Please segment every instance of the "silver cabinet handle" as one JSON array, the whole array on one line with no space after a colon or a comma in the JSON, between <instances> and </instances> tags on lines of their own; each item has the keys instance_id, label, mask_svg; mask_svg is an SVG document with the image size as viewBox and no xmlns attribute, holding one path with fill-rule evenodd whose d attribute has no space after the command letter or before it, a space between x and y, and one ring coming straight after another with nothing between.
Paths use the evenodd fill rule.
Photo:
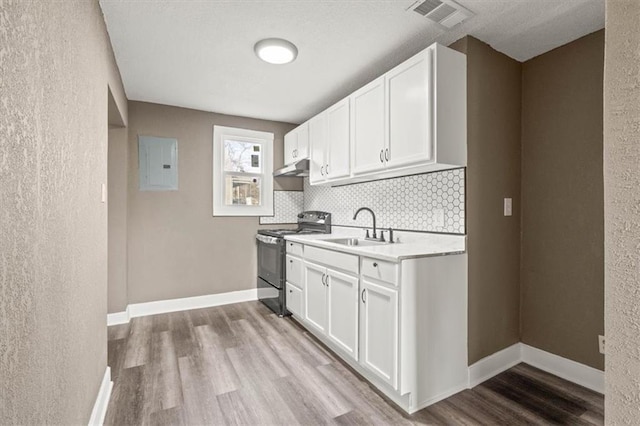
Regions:
<instances>
[{"instance_id":1,"label":"silver cabinet handle","mask_svg":"<svg viewBox=\"0 0 640 426\"><path fill-rule=\"evenodd\" d=\"M385 150L385 160L388 161L389 161L389 150L387 147Z\"/></svg>"},{"instance_id":2,"label":"silver cabinet handle","mask_svg":"<svg viewBox=\"0 0 640 426\"><path fill-rule=\"evenodd\" d=\"M361 295L361 299L363 303L366 303L365 297L365 293L366 289L363 289Z\"/></svg>"},{"instance_id":3,"label":"silver cabinet handle","mask_svg":"<svg viewBox=\"0 0 640 426\"><path fill-rule=\"evenodd\" d=\"M329 172L329 165L327 165L329 164L325 165L325 172L328 176Z\"/></svg>"},{"instance_id":4,"label":"silver cabinet handle","mask_svg":"<svg viewBox=\"0 0 640 426\"><path fill-rule=\"evenodd\" d=\"M324 166L321 166L320 172L321 170L321 175L324 176Z\"/></svg>"},{"instance_id":5,"label":"silver cabinet handle","mask_svg":"<svg viewBox=\"0 0 640 426\"><path fill-rule=\"evenodd\" d=\"M323 274L321 280L322 284L325 285L326 285L325 280L325 278L326 274Z\"/></svg>"},{"instance_id":6,"label":"silver cabinet handle","mask_svg":"<svg viewBox=\"0 0 640 426\"><path fill-rule=\"evenodd\" d=\"M384 162L383 155L384 150L381 150L380 153L380 157L379 155L381 163L383 163Z\"/></svg>"},{"instance_id":7,"label":"silver cabinet handle","mask_svg":"<svg viewBox=\"0 0 640 426\"><path fill-rule=\"evenodd\" d=\"M296 156L296 152L295 148L292 152L292 157L295 158Z\"/></svg>"}]
</instances>

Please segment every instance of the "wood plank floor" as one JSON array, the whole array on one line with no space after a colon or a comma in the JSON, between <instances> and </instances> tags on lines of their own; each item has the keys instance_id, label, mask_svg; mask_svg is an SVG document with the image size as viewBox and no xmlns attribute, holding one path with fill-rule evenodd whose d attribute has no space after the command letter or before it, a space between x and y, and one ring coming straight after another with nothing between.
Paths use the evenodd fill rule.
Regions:
<instances>
[{"instance_id":1,"label":"wood plank floor","mask_svg":"<svg viewBox=\"0 0 640 426\"><path fill-rule=\"evenodd\" d=\"M603 424L603 396L526 365L521 364L472 389L460 393L409 416L390 403L293 320L279 318L257 301L240 304L137 318L129 324L109 327L108 362L111 367L114 386L105 425L210 425L214 424L277 425L358 424L501 425Z\"/></svg>"}]
</instances>

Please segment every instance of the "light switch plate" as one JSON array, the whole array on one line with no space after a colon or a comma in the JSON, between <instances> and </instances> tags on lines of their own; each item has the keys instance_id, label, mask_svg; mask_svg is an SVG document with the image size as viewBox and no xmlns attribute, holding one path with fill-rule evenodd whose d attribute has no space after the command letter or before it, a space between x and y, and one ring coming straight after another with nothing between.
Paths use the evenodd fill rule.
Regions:
<instances>
[{"instance_id":1,"label":"light switch plate","mask_svg":"<svg viewBox=\"0 0 640 426\"><path fill-rule=\"evenodd\" d=\"M504 198L504 216L512 216L512 198Z\"/></svg>"}]
</instances>

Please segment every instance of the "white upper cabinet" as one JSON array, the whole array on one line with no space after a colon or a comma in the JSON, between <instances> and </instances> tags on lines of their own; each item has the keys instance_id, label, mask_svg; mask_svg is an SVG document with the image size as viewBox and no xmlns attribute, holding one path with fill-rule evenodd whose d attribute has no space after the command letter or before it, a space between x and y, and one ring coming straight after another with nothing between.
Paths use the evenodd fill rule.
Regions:
<instances>
[{"instance_id":1,"label":"white upper cabinet","mask_svg":"<svg viewBox=\"0 0 640 426\"><path fill-rule=\"evenodd\" d=\"M309 120L309 127L310 166L309 174L310 183L314 184L326 181L325 167L327 163L328 153L326 130L326 113L324 112Z\"/></svg>"},{"instance_id":2,"label":"white upper cabinet","mask_svg":"<svg viewBox=\"0 0 640 426\"><path fill-rule=\"evenodd\" d=\"M327 110L327 136L328 156L327 163L325 167L325 173L328 179L335 179L349 176L350 172L350 126L349 99L348 98L339 102L335 105Z\"/></svg>"},{"instance_id":3,"label":"white upper cabinet","mask_svg":"<svg viewBox=\"0 0 640 426\"><path fill-rule=\"evenodd\" d=\"M306 122L285 135L284 140L284 162L286 166L309 156L309 123Z\"/></svg>"},{"instance_id":4,"label":"white upper cabinet","mask_svg":"<svg viewBox=\"0 0 640 426\"><path fill-rule=\"evenodd\" d=\"M466 134L466 58L464 54L438 44L434 44L352 94L322 113L324 126L316 138L310 124L309 131L312 164L311 184L342 184L449 169L466 166L467 157Z\"/></svg>"},{"instance_id":5,"label":"white upper cabinet","mask_svg":"<svg viewBox=\"0 0 640 426\"><path fill-rule=\"evenodd\" d=\"M387 93L388 111L388 127L389 145L385 150L385 159L390 167L398 167L420 163L426 163L433 162L432 115L432 108L433 90L431 82L431 73L432 51L429 49L405 62L386 74L385 79Z\"/></svg>"},{"instance_id":6,"label":"white upper cabinet","mask_svg":"<svg viewBox=\"0 0 640 426\"><path fill-rule=\"evenodd\" d=\"M351 136L352 158L352 173L356 175L382 169L385 165L385 150L387 146L387 139L385 130L386 122L386 109L385 77L382 76L360 89L350 96L351 106Z\"/></svg>"}]
</instances>

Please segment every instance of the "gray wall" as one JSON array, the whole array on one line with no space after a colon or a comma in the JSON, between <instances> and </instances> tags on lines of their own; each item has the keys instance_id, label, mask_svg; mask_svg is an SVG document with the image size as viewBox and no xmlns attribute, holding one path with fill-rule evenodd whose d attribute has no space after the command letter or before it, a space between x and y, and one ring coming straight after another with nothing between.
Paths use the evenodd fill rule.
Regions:
<instances>
[{"instance_id":1,"label":"gray wall","mask_svg":"<svg viewBox=\"0 0 640 426\"><path fill-rule=\"evenodd\" d=\"M637 424L640 411L640 358L637 353L640 346L640 334L637 327L640 322L640 294L638 290L640 283L638 248L640 237L640 216L638 210L640 203L640 28L640 2L625 0L607 0L604 87L604 130L605 260L605 308L606 342L605 380L606 386L605 411L607 424Z\"/></svg>"},{"instance_id":2,"label":"gray wall","mask_svg":"<svg viewBox=\"0 0 640 426\"><path fill-rule=\"evenodd\" d=\"M126 121L126 101L100 9L96 1L4 1L0 3L1 17L0 45L3 49L0 61L0 297L0 424L87 424L106 367L107 353L106 313L107 309L107 205L100 201L101 184L107 182L107 89L109 85Z\"/></svg>"},{"instance_id":3,"label":"gray wall","mask_svg":"<svg viewBox=\"0 0 640 426\"><path fill-rule=\"evenodd\" d=\"M128 132L126 128L110 128L108 134L108 312L120 312L125 310L127 305L127 220L128 212L127 208L128 188L128 159L129 155L128 142Z\"/></svg>"},{"instance_id":4,"label":"gray wall","mask_svg":"<svg viewBox=\"0 0 640 426\"><path fill-rule=\"evenodd\" d=\"M468 261L469 268L468 299L469 365L519 341L519 308L520 286L519 282L520 242L520 163L521 67L520 63L496 51L481 41L468 36L450 46L467 54L467 74L468 98L467 103L468 127L467 207ZM503 217L503 200L506 196L513 198L513 217Z\"/></svg>"},{"instance_id":5,"label":"gray wall","mask_svg":"<svg viewBox=\"0 0 640 426\"><path fill-rule=\"evenodd\" d=\"M597 336L604 333L603 236L603 123L603 87L604 31L599 31L523 63L522 138L522 207L521 338L524 343L601 370L604 366L604 356L599 354Z\"/></svg>"},{"instance_id":6,"label":"gray wall","mask_svg":"<svg viewBox=\"0 0 640 426\"><path fill-rule=\"evenodd\" d=\"M130 102L129 106L128 235L128 303L135 303L220 293L256 288L256 260L255 235L259 227L259 217L212 217L212 148L213 126L220 125L272 132L275 136L274 147L274 169L283 164L283 136L295 125L218 114L140 102ZM178 138L179 190L163 192L142 192L138 190L138 163L137 140L138 134ZM280 178L275 181L274 189L302 190L302 178Z\"/></svg>"}]
</instances>

